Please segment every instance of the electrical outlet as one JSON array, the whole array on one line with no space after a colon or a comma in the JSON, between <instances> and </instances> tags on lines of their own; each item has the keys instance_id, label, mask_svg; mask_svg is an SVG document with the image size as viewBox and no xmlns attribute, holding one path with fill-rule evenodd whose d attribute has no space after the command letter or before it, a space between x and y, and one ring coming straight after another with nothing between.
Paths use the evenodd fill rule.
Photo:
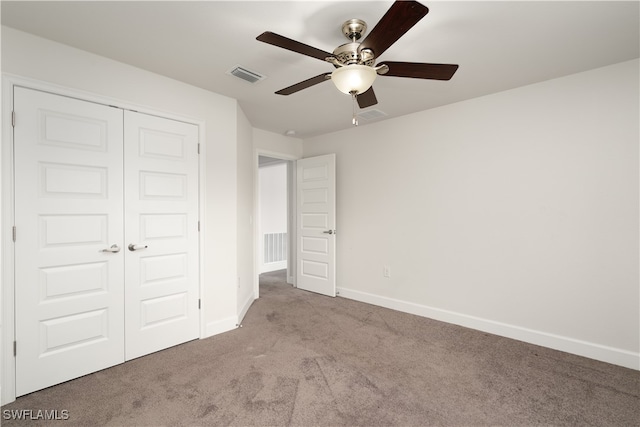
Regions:
<instances>
[{"instance_id":1,"label":"electrical outlet","mask_svg":"<svg viewBox=\"0 0 640 427\"><path fill-rule=\"evenodd\" d=\"M383 266L383 276L387 278L390 278L391 276L390 267L388 266Z\"/></svg>"}]
</instances>

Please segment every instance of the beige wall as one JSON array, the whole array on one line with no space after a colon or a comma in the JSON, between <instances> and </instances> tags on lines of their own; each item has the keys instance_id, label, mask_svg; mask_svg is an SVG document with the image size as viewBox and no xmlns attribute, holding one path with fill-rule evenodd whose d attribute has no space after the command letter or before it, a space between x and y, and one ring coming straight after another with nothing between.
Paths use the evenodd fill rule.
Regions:
<instances>
[{"instance_id":1,"label":"beige wall","mask_svg":"<svg viewBox=\"0 0 640 427\"><path fill-rule=\"evenodd\" d=\"M237 277L238 299L237 304L238 322L239 324L255 298L254 293L254 281L256 273L254 269L254 246L253 191L253 128L243 112L238 107L238 134L237 157L237 252L238 266Z\"/></svg>"},{"instance_id":2,"label":"beige wall","mask_svg":"<svg viewBox=\"0 0 640 427\"><path fill-rule=\"evenodd\" d=\"M639 200L638 167L639 116L638 59L402 117L305 140L304 157L333 152L337 154L337 284L341 295L480 329L632 367L639 367ZM390 266L391 278L383 278L383 266Z\"/></svg>"},{"instance_id":3,"label":"beige wall","mask_svg":"<svg viewBox=\"0 0 640 427\"><path fill-rule=\"evenodd\" d=\"M259 129L253 128L253 139L254 149L263 153L267 153L276 156L279 154L289 158L297 159L302 157L303 150L302 139L290 137Z\"/></svg>"}]
</instances>

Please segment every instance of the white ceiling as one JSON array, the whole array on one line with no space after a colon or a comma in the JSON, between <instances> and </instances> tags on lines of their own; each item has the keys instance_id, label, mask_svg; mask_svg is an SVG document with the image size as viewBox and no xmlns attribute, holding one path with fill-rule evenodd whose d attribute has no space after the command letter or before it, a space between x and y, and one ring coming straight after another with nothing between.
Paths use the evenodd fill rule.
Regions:
<instances>
[{"instance_id":1,"label":"white ceiling","mask_svg":"<svg viewBox=\"0 0 640 427\"><path fill-rule=\"evenodd\" d=\"M268 30L329 52L346 41L340 30L343 22L354 17L365 20L371 30L390 6L392 1L255 1L140 1L88 1L60 2L2 1L2 24L126 63L237 99L253 126L280 134L295 129L297 137L307 137L351 127L351 98L337 91L329 81L288 96L274 95L275 91L333 69L328 63L256 41L256 36ZM379 60L460 64L460 68L450 82L380 76L374 84L379 104L372 107L394 117L640 57L640 15L638 1L615 2L611 1L493 1L424 1L430 13L383 54ZM225 73L237 64L267 76L265 80L253 85Z\"/></svg>"}]
</instances>

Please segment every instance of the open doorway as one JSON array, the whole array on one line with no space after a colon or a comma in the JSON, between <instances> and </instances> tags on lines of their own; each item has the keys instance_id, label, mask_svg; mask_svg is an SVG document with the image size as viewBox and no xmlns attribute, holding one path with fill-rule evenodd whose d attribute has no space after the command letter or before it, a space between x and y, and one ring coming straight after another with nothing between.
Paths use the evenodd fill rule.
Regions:
<instances>
[{"instance_id":1,"label":"open doorway","mask_svg":"<svg viewBox=\"0 0 640 427\"><path fill-rule=\"evenodd\" d=\"M258 174L259 190L258 194L259 212L259 230L258 241L260 247L258 261L260 274L287 268L289 247L288 242L288 236L287 193L288 189L287 176L287 161L263 156L259 156L259 170Z\"/></svg>"},{"instance_id":2,"label":"open doorway","mask_svg":"<svg viewBox=\"0 0 640 427\"><path fill-rule=\"evenodd\" d=\"M271 157L264 155L258 155L257 189L256 254L256 264L258 275L258 289L255 295L259 295L259 286L260 276L265 274L282 276L286 277L286 283L293 284L295 251L295 247L292 230L295 230L293 210L295 204L293 192L293 185L294 163L290 160Z\"/></svg>"}]
</instances>

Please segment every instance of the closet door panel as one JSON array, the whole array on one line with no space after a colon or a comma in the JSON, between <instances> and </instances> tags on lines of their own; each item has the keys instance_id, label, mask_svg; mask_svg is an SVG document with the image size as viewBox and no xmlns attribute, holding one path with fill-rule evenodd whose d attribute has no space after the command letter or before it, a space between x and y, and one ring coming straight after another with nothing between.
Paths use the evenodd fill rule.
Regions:
<instances>
[{"instance_id":1,"label":"closet door panel","mask_svg":"<svg viewBox=\"0 0 640 427\"><path fill-rule=\"evenodd\" d=\"M123 166L123 110L38 91L16 87L14 91L14 110L16 114L16 125L14 129L15 181L15 214L16 236L15 248L16 368L16 391L18 396L124 362L124 335Z\"/></svg>"},{"instance_id":2,"label":"closet door panel","mask_svg":"<svg viewBox=\"0 0 640 427\"><path fill-rule=\"evenodd\" d=\"M194 125L134 112L125 111L125 233L127 245L125 264L126 286L126 360L134 358L197 338L199 334L198 307L199 292L198 243L198 128Z\"/></svg>"}]
</instances>

